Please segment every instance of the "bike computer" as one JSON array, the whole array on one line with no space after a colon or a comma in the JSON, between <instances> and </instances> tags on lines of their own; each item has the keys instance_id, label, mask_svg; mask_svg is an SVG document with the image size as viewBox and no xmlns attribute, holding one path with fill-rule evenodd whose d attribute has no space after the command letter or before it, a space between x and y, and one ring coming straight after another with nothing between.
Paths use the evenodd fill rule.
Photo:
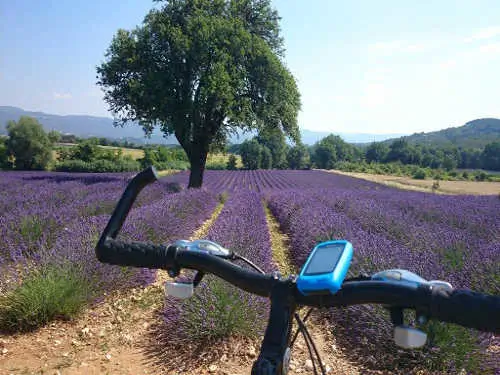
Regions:
<instances>
[{"instance_id":1,"label":"bike computer","mask_svg":"<svg viewBox=\"0 0 500 375\"><path fill-rule=\"evenodd\" d=\"M353 248L350 242L343 240L334 240L320 243L312 250L296 281L297 288L303 295L318 294L335 294L340 288L349 268L353 253Z\"/></svg>"}]
</instances>

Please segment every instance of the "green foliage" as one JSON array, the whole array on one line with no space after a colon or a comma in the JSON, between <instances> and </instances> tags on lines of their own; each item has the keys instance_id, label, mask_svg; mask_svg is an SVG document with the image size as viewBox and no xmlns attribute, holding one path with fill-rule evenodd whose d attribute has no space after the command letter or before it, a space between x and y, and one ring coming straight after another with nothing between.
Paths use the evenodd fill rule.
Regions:
<instances>
[{"instance_id":1,"label":"green foliage","mask_svg":"<svg viewBox=\"0 0 500 375\"><path fill-rule=\"evenodd\" d=\"M384 162L386 159L389 152L389 147L385 144L381 142L373 142L366 150L366 161L369 162Z\"/></svg>"},{"instance_id":2,"label":"green foliage","mask_svg":"<svg viewBox=\"0 0 500 375\"><path fill-rule=\"evenodd\" d=\"M288 168L293 169L305 169L310 167L310 158L309 153L305 146L300 144L289 149L287 154L287 158Z\"/></svg>"},{"instance_id":3,"label":"green foliage","mask_svg":"<svg viewBox=\"0 0 500 375\"><path fill-rule=\"evenodd\" d=\"M255 139L251 139L253 140L246 141L241 144L240 151L241 159L242 157L242 162L245 168L253 170L261 168L262 156L262 147Z\"/></svg>"},{"instance_id":4,"label":"green foliage","mask_svg":"<svg viewBox=\"0 0 500 375\"><path fill-rule=\"evenodd\" d=\"M421 180L425 179L427 175L425 170L420 168L413 174L413 178L416 179L421 179Z\"/></svg>"},{"instance_id":5,"label":"green foliage","mask_svg":"<svg viewBox=\"0 0 500 375\"><path fill-rule=\"evenodd\" d=\"M61 133L55 130L53 130L48 133L48 136L50 140L53 144L59 142L60 142L61 138Z\"/></svg>"},{"instance_id":6,"label":"green foliage","mask_svg":"<svg viewBox=\"0 0 500 375\"><path fill-rule=\"evenodd\" d=\"M403 137L394 141L389 147L389 151L385 160L389 162L394 162L399 161L404 164L408 164L412 163L414 154L413 149Z\"/></svg>"},{"instance_id":7,"label":"green foliage","mask_svg":"<svg viewBox=\"0 0 500 375\"><path fill-rule=\"evenodd\" d=\"M145 153L143 158L138 161L141 163L142 169L153 165L156 169L161 170L173 169L180 170L187 170L190 166L188 161L187 156L184 151L180 148L170 148L163 146L159 146L157 147L151 147L144 149Z\"/></svg>"},{"instance_id":8,"label":"green foliage","mask_svg":"<svg viewBox=\"0 0 500 375\"><path fill-rule=\"evenodd\" d=\"M132 172L141 170L141 166L139 162L132 160L125 160L125 159L114 161L98 159L93 161L87 162L80 160L66 160L57 164L56 167L56 171L69 172L85 172L98 173L121 172Z\"/></svg>"},{"instance_id":9,"label":"green foliage","mask_svg":"<svg viewBox=\"0 0 500 375\"><path fill-rule=\"evenodd\" d=\"M355 147L343 141L341 137L332 134L324 138L314 145L312 157L314 163L318 168L325 169L333 169L337 162L348 161L353 161L355 157Z\"/></svg>"},{"instance_id":10,"label":"green foliage","mask_svg":"<svg viewBox=\"0 0 500 375\"><path fill-rule=\"evenodd\" d=\"M278 129L272 128L262 130L256 138L257 142L266 148L271 151L271 165L267 168L268 163L267 156L263 156L262 164L263 163L262 169L266 169L274 168L277 169L286 169L286 155L288 146L287 146L284 134Z\"/></svg>"},{"instance_id":11,"label":"green foliage","mask_svg":"<svg viewBox=\"0 0 500 375\"><path fill-rule=\"evenodd\" d=\"M120 123L137 120L148 135L156 125L166 135L174 134L186 152L191 163L190 187L201 187L206 159L211 143L225 143L227 136L239 128L243 130L272 128L285 133L294 140L300 139L297 117L300 106L300 97L295 80L282 60L283 42L279 30L279 15L272 8L270 0L180 0L165 2L161 8L151 10L145 19L143 25L131 31L118 30L106 54L106 61L97 68L98 84L105 90L105 100Z\"/></svg>"},{"instance_id":12,"label":"green foliage","mask_svg":"<svg viewBox=\"0 0 500 375\"><path fill-rule=\"evenodd\" d=\"M219 161L215 161L207 162L206 165L206 170L226 170L227 168L227 163L221 160Z\"/></svg>"},{"instance_id":13,"label":"green foliage","mask_svg":"<svg viewBox=\"0 0 500 375\"><path fill-rule=\"evenodd\" d=\"M498 142L493 142L486 145L484 150L481 156L482 160L482 168L489 170L500 171L500 141L496 141Z\"/></svg>"},{"instance_id":14,"label":"green foliage","mask_svg":"<svg viewBox=\"0 0 500 375\"><path fill-rule=\"evenodd\" d=\"M486 181L488 179L488 175L484 172L479 172L475 174L475 180L478 181Z\"/></svg>"},{"instance_id":15,"label":"green foliage","mask_svg":"<svg viewBox=\"0 0 500 375\"><path fill-rule=\"evenodd\" d=\"M258 297L243 293L227 283L217 278L210 278L210 283L206 285L192 297L183 303L179 324L186 340L192 341L224 338L236 335L250 337L256 337L265 329L265 305L260 301L251 302Z\"/></svg>"},{"instance_id":16,"label":"green foliage","mask_svg":"<svg viewBox=\"0 0 500 375\"><path fill-rule=\"evenodd\" d=\"M460 127L450 128L434 132L422 133L417 133L410 136L406 137L407 141L412 145L426 145L435 148L441 148L458 147L464 149L473 149L484 148L485 145L493 141L500 141L500 119L486 118L472 121Z\"/></svg>"},{"instance_id":17,"label":"green foliage","mask_svg":"<svg viewBox=\"0 0 500 375\"><path fill-rule=\"evenodd\" d=\"M91 290L87 282L79 273L76 268L70 266L62 267L47 266L38 271L34 271L25 278L20 285L0 298L0 330L8 332L27 331L35 329L55 319L69 319L78 314L90 298Z\"/></svg>"},{"instance_id":18,"label":"green foliage","mask_svg":"<svg viewBox=\"0 0 500 375\"><path fill-rule=\"evenodd\" d=\"M428 346L436 348L436 353L429 358L428 365L430 370L444 370L449 369L449 365L452 363L456 369L460 369L464 368L468 373L481 374L480 366L481 356L477 340L471 332L471 330L457 325L448 324L435 321L430 321L423 327L428 336Z\"/></svg>"},{"instance_id":19,"label":"green foliage","mask_svg":"<svg viewBox=\"0 0 500 375\"><path fill-rule=\"evenodd\" d=\"M90 162L99 158L100 154L100 151L98 147L97 143L90 140L81 143L76 146L72 151L71 159L80 160L86 162Z\"/></svg>"},{"instance_id":20,"label":"green foliage","mask_svg":"<svg viewBox=\"0 0 500 375\"><path fill-rule=\"evenodd\" d=\"M10 166L7 149L4 138L0 137L0 169L6 169L10 167Z\"/></svg>"},{"instance_id":21,"label":"green foliage","mask_svg":"<svg viewBox=\"0 0 500 375\"><path fill-rule=\"evenodd\" d=\"M230 154L228 160L226 167L229 170L236 170L237 168L237 159L235 155L234 154Z\"/></svg>"},{"instance_id":22,"label":"green foliage","mask_svg":"<svg viewBox=\"0 0 500 375\"><path fill-rule=\"evenodd\" d=\"M271 150L267 147L265 146L261 146L261 163L260 168L263 169L271 169L273 166L273 159Z\"/></svg>"},{"instance_id":23,"label":"green foliage","mask_svg":"<svg viewBox=\"0 0 500 375\"><path fill-rule=\"evenodd\" d=\"M6 143L7 153L13 155L15 159L14 165L16 169L27 170L42 170L47 168L52 158L52 143L42 126L36 119L26 116L22 116L18 122L13 121L9 121L7 125L7 129L9 137Z\"/></svg>"}]
</instances>

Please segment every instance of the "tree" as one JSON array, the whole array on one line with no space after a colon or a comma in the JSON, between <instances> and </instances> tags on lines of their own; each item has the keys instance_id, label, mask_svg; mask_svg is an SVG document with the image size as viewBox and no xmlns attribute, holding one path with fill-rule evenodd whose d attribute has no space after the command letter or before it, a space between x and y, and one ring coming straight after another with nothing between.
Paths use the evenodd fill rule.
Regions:
<instances>
[{"instance_id":1,"label":"tree","mask_svg":"<svg viewBox=\"0 0 500 375\"><path fill-rule=\"evenodd\" d=\"M227 169L230 170L236 170L237 168L237 159L235 155L234 154L230 154L228 160L227 165Z\"/></svg>"},{"instance_id":2,"label":"tree","mask_svg":"<svg viewBox=\"0 0 500 375\"><path fill-rule=\"evenodd\" d=\"M310 160L309 153L305 146L301 144L292 147L288 150L287 157L288 168L293 169L303 169L308 168L310 164Z\"/></svg>"},{"instance_id":3,"label":"tree","mask_svg":"<svg viewBox=\"0 0 500 375\"><path fill-rule=\"evenodd\" d=\"M481 157L482 161L483 168L489 170L500 171L500 142L496 141L498 142L493 142L486 145Z\"/></svg>"},{"instance_id":4,"label":"tree","mask_svg":"<svg viewBox=\"0 0 500 375\"><path fill-rule=\"evenodd\" d=\"M317 143L314 148L313 159L314 163L320 168L325 169L332 169L338 161L352 161L354 154L354 146L347 144L341 137L331 134L324 138Z\"/></svg>"},{"instance_id":5,"label":"tree","mask_svg":"<svg viewBox=\"0 0 500 375\"><path fill-rule=\"evenodd\" d=\"M7 125L7 129L9 137L6 143L8 153L14 156L15 160L14 164L16 169L29 170L41 170L46 169L49 163L52 159L52 143L40 123L34 118L26 116L21 116L18 122L13 121L9 121Z\"/></svg>"},{"instance_id":6,"label":"tree","mask_svg":"<svg viewBox=\"0 0 500 375\"><path fill-rule=\"evenodd\" d=\"M273 166L273 158L271 150L267 147L262 145L260 145L261 149L260 151L261 155L261 163L260 168L263 169L271 169Z\"/></svg>"},{"instance_id":7,"label":"tree","mask_svg":"<svg viewBox=\"0 0 500 375\"><path fill-rule=\"evenodd\" d=\"M7 149L4 138L0 136L0 169L5 169L9 167L9 161Z\"/></svg>"},{"instance_id":8,"label":"tree","mask_svg":"<svg viewBox=\"0 0 500 375\"><path fill-rule=\"evenodd\" d=\"M61 138L61 133L55 130L53 130L48 133L48 136L52 144L54 144L60 142Z\"/></svg>"},{"instance_id":9,"label":"tree","mask_svg":"<svg viewBox=\"0 0 500 375\"><path fill-rule=\"evenodd\" d=\"M389 152L386 161L391 162L399 161L404 164L410 164L412 157L412 152L410 147L406 139L403 137L393 141L389 147Z\"/></svg>"},{"instance_id":10,"label":"tree","mask_svg":"<svg viewBox=\"0 0 500 375\"><path fill-rule=\"evenodd\" d=\"M99 158L100 151L97 145L97 140L89 139L77 145L75 149L72 154L72 159L82 160L86 162L90 162L94 160Z\"/></svg>"},{"instance_id":11,"label":"tree","mask_svg":"<svg viewBox=\"0 0 500 375\"><path fill-rule=\"evenodd\" d=\"M269 149L271 153L272 157L272 168L282 169L286 168L286 159L287 147L286 140L284 134L280 130L275 128L265 129L257 136L257 141L262 145Z\"/></svg>"},{"instance_id":12,"label":"tree","mask_svg":"<svg viewBox=\"0 0 500 375\"><path fill-rule=\"evenodd\" d=\"M242 160L242 162L245 168L253 170L261 168L262 156L262 146L254 139L242 142L240 149L240 153Z\"/></svg>"},{"instance_id":13,"label":"tree","mask_svg":"<svg viewBox=\"0 0 500 375\"><path fill-rule=\"evenodd\" d=\"M283 63L283 40L280 35L278 13L272 9L270 0L173 0L164 3L161 9L151 9L141 26L132 31L118 30L106 54L106 61L97 68L97 79L105 94L105 99L120 125L136 120L149 135L157 125L165 135L174 134L188 156L191 166L189 187L201 187L203 180L203 174L210 143L225 143L228 135L239 129L246 130L278 129L295 141L300 140L297 117L300 106L300 97L295 80Z\"/></svg>"},{"instance_id":14,"label":"tree","mask_svg":"<svg viewBox=\"0 0 500 375\"><path fill-rule=\"evenodd\" d=\"M375 162L379 163L384 162L386 158L389 151L389 149L387 145L381 142L374 142L367 148L365 156L367 162Z\"/></svg>"}]
</instances>

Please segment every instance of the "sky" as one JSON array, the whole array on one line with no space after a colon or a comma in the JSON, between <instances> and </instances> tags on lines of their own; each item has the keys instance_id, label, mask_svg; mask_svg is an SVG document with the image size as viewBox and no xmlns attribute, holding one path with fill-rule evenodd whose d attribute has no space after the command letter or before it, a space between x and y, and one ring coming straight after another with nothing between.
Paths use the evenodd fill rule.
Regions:
<instances>
[{"instance_id":1,"label":"sky","mask_svg":"<svg viewBox=\"0 0 500 375\"><path fill-rule=\"evenodd\" d=\"M297 80L302 99L299 123L300 128L318 131L380 134L431 131L460 125L477 118L500 116L500 0L490 0L274 0L273 4L282 18L281 25L286 48L285 62ZM82 114L111 117L96 82L95 67L104 61L104 54L118 28L130 29L140 24L153 3L145 0L88 0L79 2L67 0L17 0L0 2L0 105L8 105L55 114Z\"/></svg>"}]
</instances>

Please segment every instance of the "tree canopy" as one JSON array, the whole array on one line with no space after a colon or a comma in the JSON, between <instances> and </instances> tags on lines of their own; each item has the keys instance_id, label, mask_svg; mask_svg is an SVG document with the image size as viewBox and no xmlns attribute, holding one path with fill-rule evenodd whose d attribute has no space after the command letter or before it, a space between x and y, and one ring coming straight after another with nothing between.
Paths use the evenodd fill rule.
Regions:
<instances>
[{"instance_id":1,"label":"tree canopy","mask_svg":"<svg viewBox=\"0 0 500 375\"><path fill-rule=\"evenodd\" d=\"M238 129L249 130L278 129L296 142L300 139L297 117L300 106L300 95L294 78L283 62L283 40L280 35L279 16L271 6L270 0L172 0L164 3L161 9L152 9L146 17L142 25L131 31L118 30L106 54L106 60L97 69L97 79L105 94L105 99L118 122L122 125L130 121L137 121L148 135L158 126L165 135L174 134L188 156L191 166L190 187L201 187L206 158L210 145L214 143L225 143L226 137Z\"/></svg>"},{"instance_id":2,"label":"tree canopy","mask_svg":"<svg viewBox=\"0 0 500 375\"><path fill-rule=\"evenodd\" d=\"M356 152L355 147L347 143L340 137L331 133L330 135L322 139L314 145L312 157L314 162L318 168L327 169L333 169L337 161L352 161Z\"/></svg>"},{"instance_id":3,"label":"tree canopy","mask_svg":"<svg viewBox=\"0 0 500 375\"><path fill-rule=\"evenodd\" d=\"M52 143L48 135L44 130L41 124L34 118L26 116L22 116L18 121L9 121L7 125L7 129L9 137L6 142L7 153L15 158L15 168L25 170L41 170L46 169L49 163L52 159Z\"/></svg>"}]
</instances>

